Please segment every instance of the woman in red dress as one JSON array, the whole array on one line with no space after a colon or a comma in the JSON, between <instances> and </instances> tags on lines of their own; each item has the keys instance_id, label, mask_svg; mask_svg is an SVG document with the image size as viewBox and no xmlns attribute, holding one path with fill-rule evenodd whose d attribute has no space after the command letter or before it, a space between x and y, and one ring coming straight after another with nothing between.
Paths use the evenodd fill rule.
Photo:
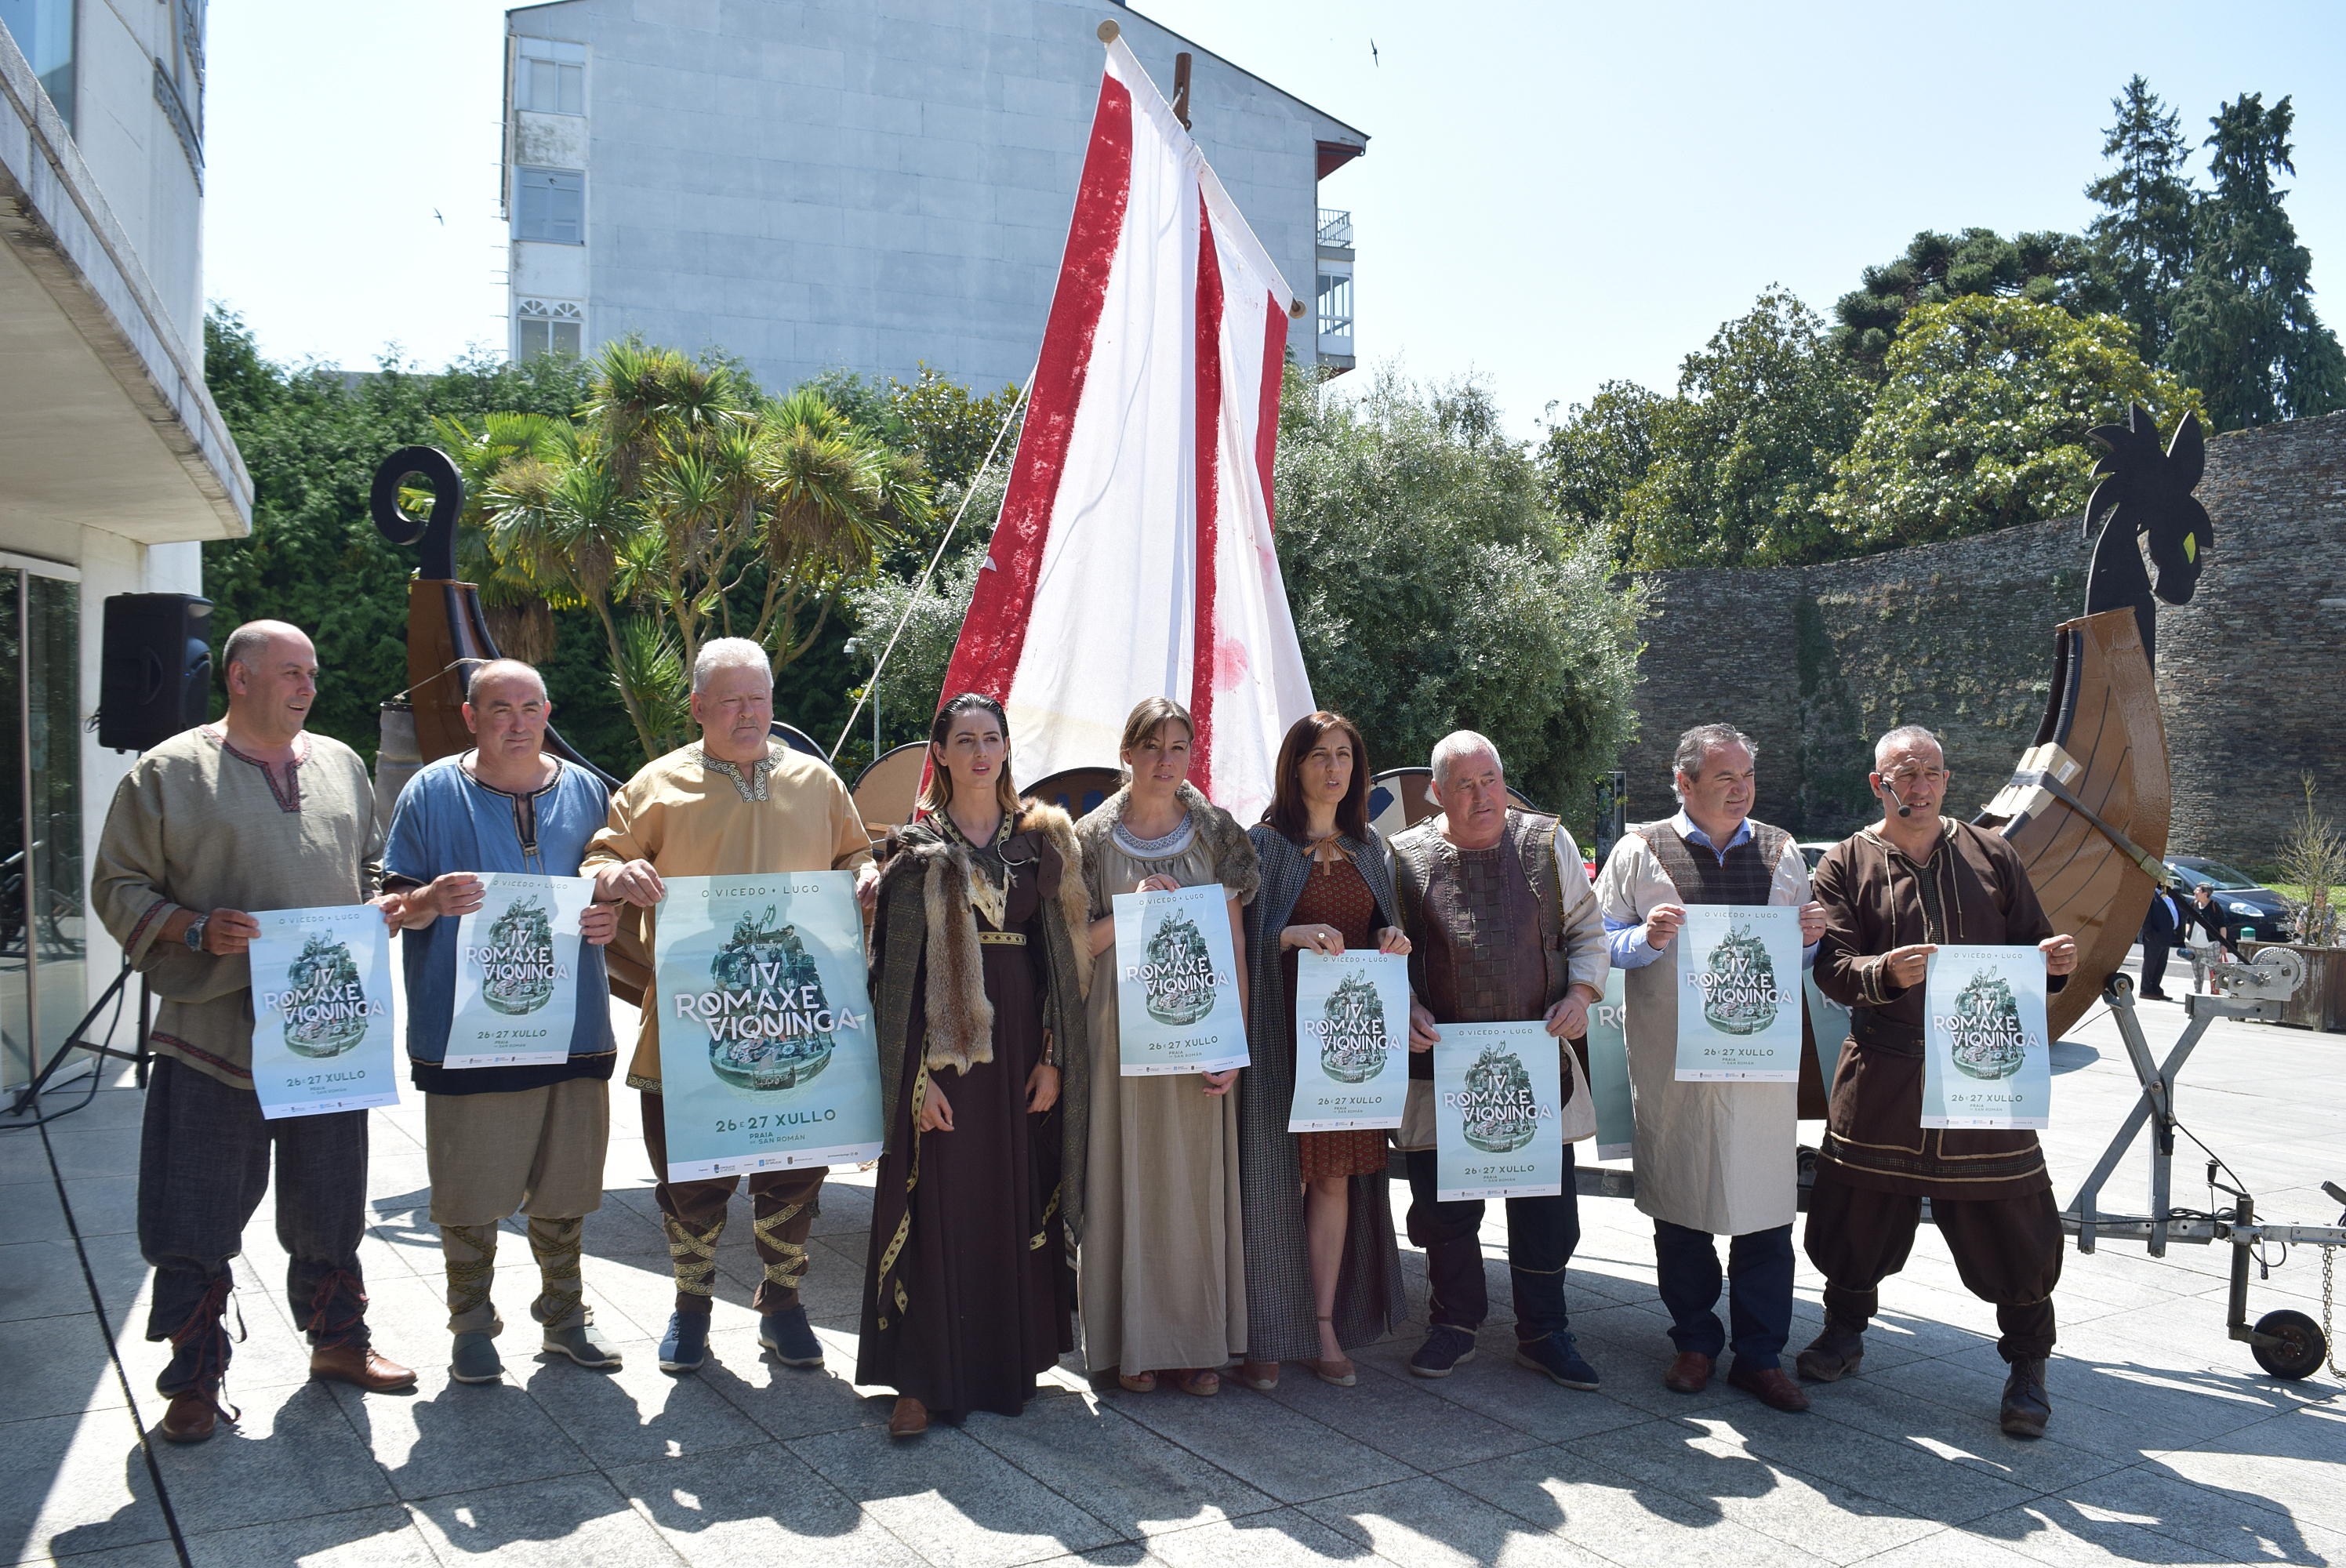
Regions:
<instances>
[{"instance_id":1,"label":"woman in red dress","mask_svg":"<svg viewBox=\"0 0 2346 1568\"><path fill-rule=\"evenodd\" d=\"M1261 889L1246 913L1254 1063L1239 1083L1241 1192L1245 1224L1249 1338L1240 1380L1259 1390L1276 1387L1280 1361L1300 1360L1326 1381L1350 1387L1356 1380L1349 1349L1384 1338L1405 1313L1398 1254L1387 1190L1387 1134L1375 1130L1293 1134L1287 1131L1296 1085L1294 989L1300 951L1408 952L1382 840L1367 823L1368 762L1357 728L1340 715L1317 711L1294 724L1279 750L1274 799L1262 822L1250 830L1261 867Z\"/></svg>"}]
</instances>

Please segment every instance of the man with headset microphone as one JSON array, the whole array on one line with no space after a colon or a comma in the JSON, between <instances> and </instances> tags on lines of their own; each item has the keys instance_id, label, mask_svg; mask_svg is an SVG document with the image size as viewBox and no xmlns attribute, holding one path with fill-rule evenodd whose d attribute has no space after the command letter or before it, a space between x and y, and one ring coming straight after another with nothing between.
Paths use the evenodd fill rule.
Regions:
<instances>
[{"instance_id":1,"label":"man with headset microphone","mask_svg":"<svg viewBox=\"0 0 2346 1568\"><path fill-rule=\"evenodd\" d=\"M1827 913L1813 974L1821 992L1851 1009L1851 1034L1841 1054L1804 1238L1809 1257L1826 1278L1824 1329L1795 1363L1801 1377L1828 1382L1858 1370L1880 1281L1905 1265L1925 1196L1965 1287L1997 1307L2000 1352L2010 1369L1999 1414L2003 1431L2014 1436L2042 1437L2049 1412L2044 1375L2055 1334L2051 1294L2059 1277L2065 1238L2035 1132L1924 1129L1920 1125L1926 973L1939 943L2036 945L2043 952L2051 987L2057 989L2078 962L2074 938L2053 932L2015 850L2003 838L1939 814L1950 779L1939 742L1926 728L1906 725L1878 741L1870 785L1882 801L1883 819L1827 851L1814 876L1814 895Z\"/></svg>"}]
</instances>

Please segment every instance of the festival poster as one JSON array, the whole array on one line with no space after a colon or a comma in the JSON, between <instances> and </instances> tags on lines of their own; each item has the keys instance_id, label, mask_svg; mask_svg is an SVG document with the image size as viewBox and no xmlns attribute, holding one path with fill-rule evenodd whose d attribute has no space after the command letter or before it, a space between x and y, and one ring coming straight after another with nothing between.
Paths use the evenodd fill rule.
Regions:
<instances>
[{"instance_id":1,"label":"festival poster","mask_svg":"<svg viewBox=\"0 0 2346 1568\"><path fill-rule=\"evenodd\" d=\"M560 1064L567 1059L576 1021L579 971L584 940L579 934L581 917L593 900L592 879L538 877L509 873L481 873L484 903L458 921L456 973L451 1024L444 1066L454 1069Z\"/></svg>"},{"instance_id":2,"label":"festival poster","mask_svg":"<svg viewBox=\"0 0 2346 1568\"><path fill-rule=\"evenodd\" d=\"M668 1180L678 1181L787 1168L858 1163L878 1157L883 1138L876 1033L869 1001L862 925L852 872L825 871L770 875L668 878L657 912L655 993L648 1002L657 1006Z\"/></svg>"},{"instance_id":3,"label":"festival poster","mask_svg":"<svg viewBox=\"0 0 2346 1568\"><path fill-rule=\"evenodd\" d=\"M255 912L260 930L249 950L254 1010L251 1074L264 1119L275 1119L352 1111L398 1103L398 1064L387 926L381 908L363 904Z\"/></svg>"},{"instance_id":4,"label":"festival poster","mask_svg":"<svg viewBox=\"0 0 2346 1568\"><path fill-rule=\"evenodd\" d=\"M1389 1129L1402 1125L1407 1084L1409 987L1407 957L1368 950L1331 956L1306 949L1299 952L1295 993L1296 1079L1289 1127L1290 1133Z\"/></svg>"},{"instance_id":5,"label":"festival poster","mask_svg":"<svg viewBox=\"0 0 2346 1568\"><path fill-rule=\"evenodd\" d=\"M1924 1074L1921 1122L1923 1128L1992 1130L2044 1130L2049 1124L2051 1077L2044 955L2035 946L1943 945L1929 957L1925 985Z\"/></svg>"},{"instance_id":6,"label":"festival poster","mask_svg":"<svg viewBox=\"0 0 2346 1568\"><path fill-rule=\"evenodd\" d=\"M1634 1115L1627 1053L1625 971L1609 967L1604 997L1587 1010L1588 1078L1597 1118L1596 1157L1601 1160L1627 1158L1633 1155Z\"/></svg>"},{"instance_id":7,"label":"festival poster","mask_svg":"<svg viewBox=\"0 0 2346 1568\"><path fill-rule=\"evenodd\" d=\"M1793 906L1689 905L1675 948L1678 994L1676 1079L1681 1082L1797 1082L1802 1043L1800 982L1803 949L1797 910Z\"/></svg>"},{"instance_id":8,"label":"festival poster","mask_svg":"<svg viewBox=\"0 0 2346 1568\"><path fill-rule=\"evenodd\" d=\"M1558 1118L1561 1098L1559 1041L1539 1023L1443 1023L1433 1054L1438 1201L1554 1196L1562 1194L1564 1148Z\"/></svg>"},{"instance_id":9,"label":"festival poster","mask_svg":"<svg viewBox=\"0 0 2346 1568\"><path fill-rule=\"evenodd\" d=\"M1121 1075L1135 1076L1219 1072L1246 1066L1250 1061L1226 890L1218 884L1204 884L1167 891L1140 891L1113 896Z\"/></svg>"}]
</instances>

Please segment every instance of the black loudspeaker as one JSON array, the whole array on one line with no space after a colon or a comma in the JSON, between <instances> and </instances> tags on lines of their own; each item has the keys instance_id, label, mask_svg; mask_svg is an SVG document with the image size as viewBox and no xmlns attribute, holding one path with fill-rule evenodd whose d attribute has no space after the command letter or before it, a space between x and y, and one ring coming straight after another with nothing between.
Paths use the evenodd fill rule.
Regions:
<instances>
[{"instance_id":1,"label":"black loudspeaker","mask_svg":"<svg viewBox=\"0 0 2346 1568\"><path fill-rule=\"evenodd\" d=\"M140 752L206 720L212 665L209 629L213 603L193 595L158 593L109 596L104 602L98 739L102 747Z\"/></svg>"}]
</instances>

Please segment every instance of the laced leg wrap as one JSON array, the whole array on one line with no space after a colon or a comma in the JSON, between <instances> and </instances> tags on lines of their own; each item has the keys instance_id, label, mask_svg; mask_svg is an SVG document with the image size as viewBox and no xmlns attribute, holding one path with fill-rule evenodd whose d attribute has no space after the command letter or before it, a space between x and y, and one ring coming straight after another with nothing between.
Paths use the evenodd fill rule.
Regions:
<instances>
[{"instance_id":1,"label":"laced leg wrap","mask_svg":"<svg viewBox=\"0 0 2346 1568\"><path fill-rule=\"evenodd\" d=\"M225 1271L211 1282L183 1324L168 1336L174 1352L165 1375L168 1379L175 1370L188 1375L182 1387L161 1390L175 1396L184 1392L199 1393L209 1400L217 1415L234 1423L241 1413L222 1401L232 1339L225 1326L226 1311L233 1284L232 1277ZM246 1337L240 1309L236 1341Z\"/></svg>"},{"instance_id":2,"label":"laced leg wrap","mask_svg":"<svg viewBox=\"0 0 2346 1568\"><path fill-rule=\"evenodd\" d=\"M551 1219L529 1218L528 1238L541 1274L541 1292L532 1308L533 1318L546 1328L563 1328L584 1319L582 1268L582 1218Z\"/></svg>"},{"instance_id":3,"label":"laced leg wrap","mask_svg":"<svg viewBox=\"0 0 2346 1568\"><path fill-rule=\"evenodd\" d=\"M753 1219L753 1232L759 1246L766 1278L780 1288L794 1291L801 1287L808 1268L807 1247L782 1238L781 1230L806 1210L806 1204L789 1204L771 1215Z\"/></svg>"},{"instance_id":4,"label":"laced leg wrap","mask_svg":"<svg viewBox=\"0 0 2346 1568\"><path fill-rule=\"evenodd\" d=\"M496 1224L469 1226L444 1225L439 1227L446 1278L446 1297L453 1333L464 1331L458 1325L464 1319L489 1308L498 1231Z\"/></svg>"},{"instance_id":5,"label":"laced leg wrap","mask_svg":"<svg viewBox=\"0 0 2346 1568\"><path fill-rule=\"evenodd\" d=\"M712 1297L717 1264L715 1248L726 1225L722 1216L704 1230L697 1230L672 1216L663 1215L663 1225L670 1253L676 1287L679 1293L707 1298Z\"/></svg>"},{"instance_id":6,"label":"laced leg wrap","mask_svg":"<svg viewBox=\"0 0 2346 1568\"><path fill-rule=\"evenodd\" d=\"M317 1284L311 1299L310 1315L301 1328L316 1337L314 1343L322 1347L352 1342L365 1344L365 1310L369 1301L359 1277L349 1270L336 1268L328 1272Z\"/></svg>"}]
</instances>

